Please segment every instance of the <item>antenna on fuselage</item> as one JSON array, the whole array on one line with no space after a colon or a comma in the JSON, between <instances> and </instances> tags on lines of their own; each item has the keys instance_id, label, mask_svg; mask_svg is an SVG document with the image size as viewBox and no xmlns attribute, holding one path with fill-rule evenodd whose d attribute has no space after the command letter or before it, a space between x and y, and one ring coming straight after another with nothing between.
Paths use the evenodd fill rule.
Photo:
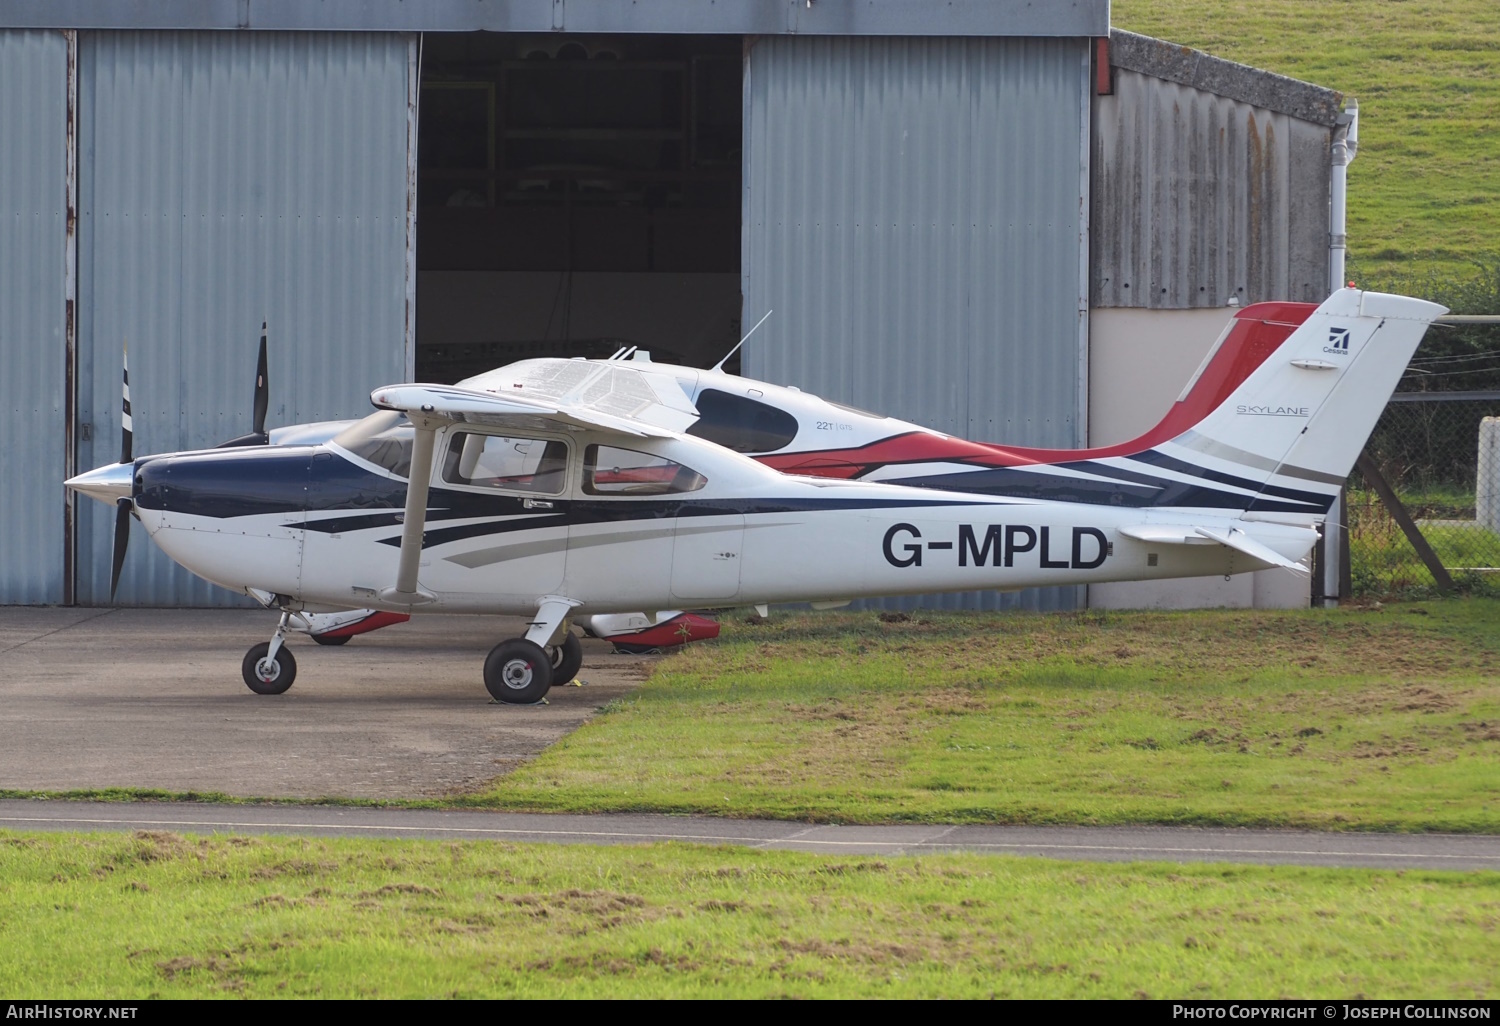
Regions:
<instances>
[{"instance_id":1,"label":"antenna on fuselage","mask_svg":"<svg viewBox=\"0 0 1500 1026\"><path fill-rule=\"evenodd\" d=\"M771 315L774 311L769 309L762 317L712 369L715 373L720 371L729 358L733 356L744 344L748 339Z\"/></svg>"}]
</instances>

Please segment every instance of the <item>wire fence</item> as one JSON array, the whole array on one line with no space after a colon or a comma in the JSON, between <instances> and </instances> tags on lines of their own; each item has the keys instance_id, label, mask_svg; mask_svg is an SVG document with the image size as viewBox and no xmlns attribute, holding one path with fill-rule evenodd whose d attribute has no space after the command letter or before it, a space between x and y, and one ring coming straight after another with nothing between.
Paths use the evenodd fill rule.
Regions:
<instances>
[{"instance_id":1,"label":"wire fence","mask_svg":"<svg viewBox=\"0 0 1500 1026\"><path fill-rule=\"evenodd\" d=\"M1406 515L1404 519L1379 495L1379 481L1357 468L1348 481L1346 497L1351 592L1357 598L1419 598L1450 591L1466 594L1500 595L1500 390L1439 393L1398 393L1384 412L1365 450L1366 463L1386 482Z\"/></svg>"}]
</instances>

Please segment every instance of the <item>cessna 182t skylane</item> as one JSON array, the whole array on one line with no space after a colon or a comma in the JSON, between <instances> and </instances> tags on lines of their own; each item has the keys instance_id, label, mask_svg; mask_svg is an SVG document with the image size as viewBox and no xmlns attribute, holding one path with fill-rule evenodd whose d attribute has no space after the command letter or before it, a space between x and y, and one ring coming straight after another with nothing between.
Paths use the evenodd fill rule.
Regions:
<instances>
[{"instance_id":1,"label":"cessna 182t skylane","mask_svg":"<svg viewBox=\"0 0 1500 1026\"><path fill-rule=\"evenodd\" d=\"M1143 451L1028 469L1113 498L1106 504L790 475L685 431L701 419L677 379L644 363L532 360L484 376L480 387L394 384L371 393L378 411L322 444L243 447L149 456L98 469L68 481L70 487L128 510L169 556L209 582L254 595L283 611L274 636L247 652L242 674L253 691L278 694L291 686L297 667L282 639L299 610L361 606L392 612L487 612L530 616L527 634L496 645L483 667L487 690L501 701L530 703L576 673L582 654L568 623L584 615L648 609L796 601L835 602L859 597L1229 574L1282 566L1295 571L1428 324L1444 309L1420 300L1343 288L1318 307L1221 403L1192 427Z\"/></svg>"}]
</instances>

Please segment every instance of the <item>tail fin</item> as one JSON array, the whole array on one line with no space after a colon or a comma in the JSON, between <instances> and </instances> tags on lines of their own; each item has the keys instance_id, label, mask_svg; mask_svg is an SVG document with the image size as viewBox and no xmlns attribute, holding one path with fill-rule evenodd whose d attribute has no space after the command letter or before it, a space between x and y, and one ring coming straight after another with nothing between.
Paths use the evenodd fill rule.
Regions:
<instances>
[{"instance_id":1,"label":"tail fin","mask_svg":"<svg viewBox=\"0 0 1500 1026\"><path fill-rule=\"evenodd\" d=\"M1210 479L1245 489L1248 511L1325 513L1350 471L1429 324L1447 309L1419 299L1346 288L1335 292L1213 411L1192 427L1140 457L1169 466L1185 464Z\"/></svg>"}]
</instances>

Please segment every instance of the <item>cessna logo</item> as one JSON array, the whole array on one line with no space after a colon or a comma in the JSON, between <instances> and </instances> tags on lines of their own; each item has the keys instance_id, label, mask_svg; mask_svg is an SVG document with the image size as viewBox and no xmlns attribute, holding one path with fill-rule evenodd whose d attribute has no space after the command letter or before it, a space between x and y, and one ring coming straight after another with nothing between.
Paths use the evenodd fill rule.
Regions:
<instances>
[{"instance_id":1,"label":"cessna logo","mask_svg":"<svg viewBox=\"0 0 1500 1026\"><path fill-rule=\"evenodd\" d=\"M1329 331L1328 344L1323 349L1323 353L1348 357L1349 351L1350 329L1346 327L1332 327Z\"/></svg>"},{"instance_id":2,"label":"cessna logo","mask_svg":"<svg viewBox=\"0 0 1500 1026\"><path fill-rule=\"evenodd\" d=\"M1296 407L1263 405L1253 405L1241 404L1236 406L1236 413L1240 415L1290 417L1300 417L1304 418L1310 416L1310 408L1300 406Z\"/></svg>"},{"instance_id":3,"label":"cessna logo","mask_svg":"<svg viewBox=\"0 0 1500 1026\"><path fill-rule=\"evenodd\" d=\"M1094 527L1075 527L1071 529L1071 549L1065 553L1066 558L1054 558L1054 543L1051 528L1022 525L988 525L980 527L964 524L957 527L957 560L959 566L977 566L1014 567L1017 556L1031 554L1041 568L1093 569L1102 565L1112 551L1104 532ZM920 530L909 523L898 523L888 528L883 541L883 553L887 562L896 567L923 566L924 552L951 552L956 548L954 540L932 540L923 542Z\"/></svg>"}]
</instances>

